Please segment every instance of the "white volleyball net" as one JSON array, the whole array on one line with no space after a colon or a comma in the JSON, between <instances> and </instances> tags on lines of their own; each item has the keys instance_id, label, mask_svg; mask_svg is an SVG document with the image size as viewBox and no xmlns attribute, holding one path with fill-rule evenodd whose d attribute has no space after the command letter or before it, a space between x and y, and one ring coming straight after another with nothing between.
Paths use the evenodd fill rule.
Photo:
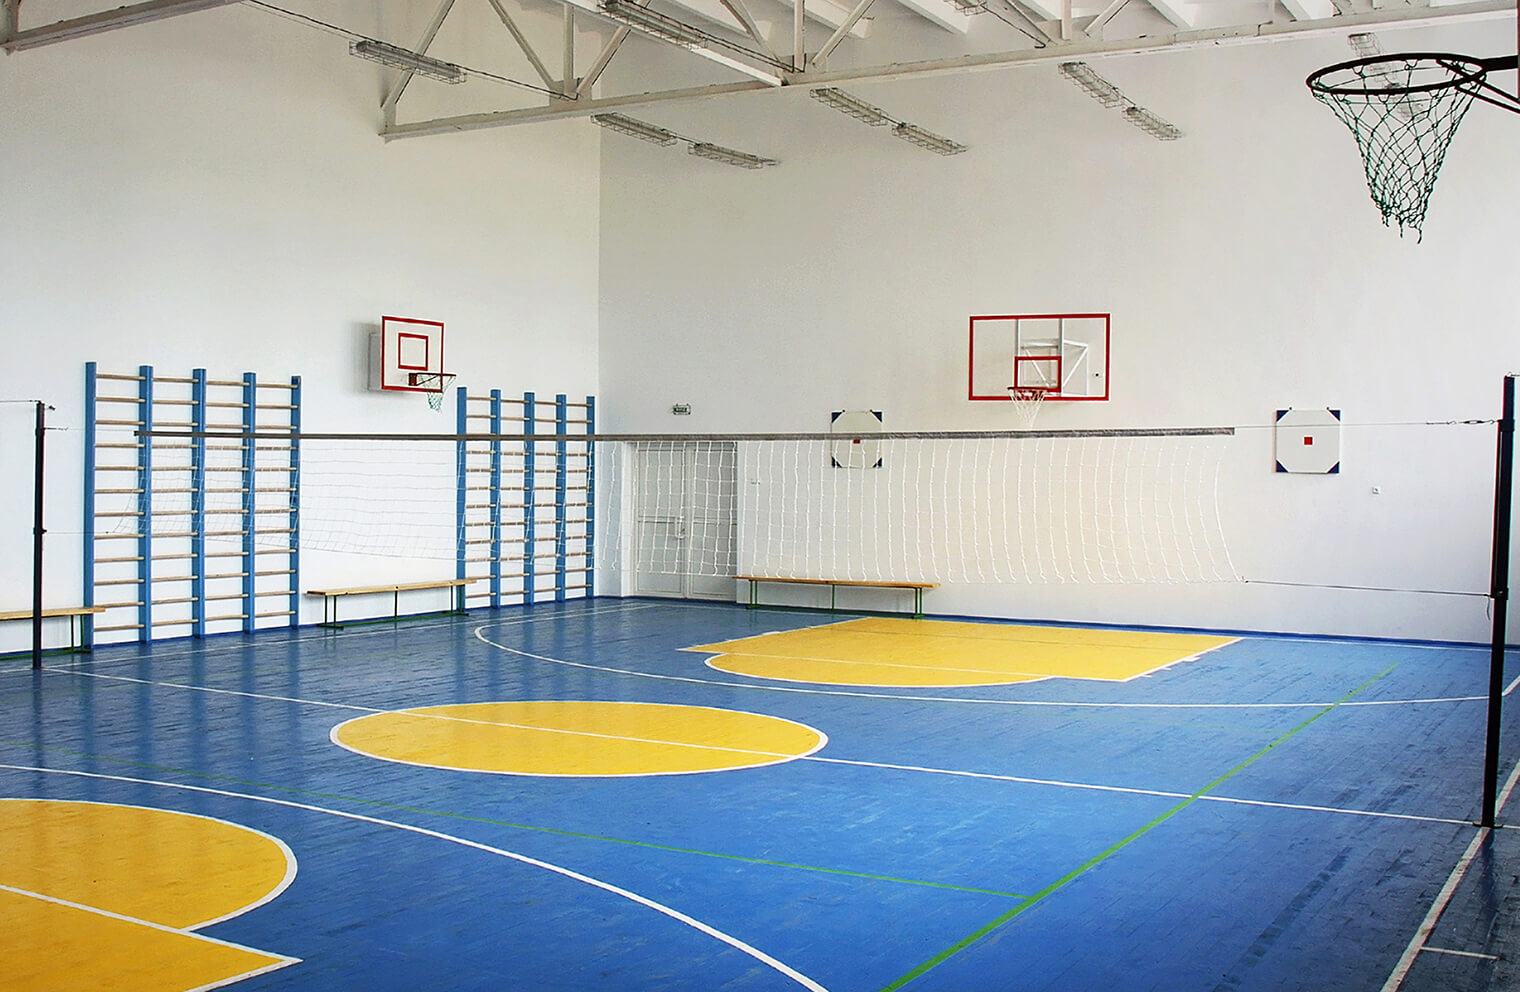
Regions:
<instances>
[{"instance_id":1,"label":"white volleyball net","mask_svg":"<svg viewBox=\"0 0 1520 992\"><path fill-rule=\"evenodd\" d=\"M598 443L602 512L597 567L641 574L740 575L956 583L1177 583L1237 580L1219 517L1219 476L1230 430L947 434L884 434L855 441L834 436L675 438Z\"/></svg>"}]
</instances>

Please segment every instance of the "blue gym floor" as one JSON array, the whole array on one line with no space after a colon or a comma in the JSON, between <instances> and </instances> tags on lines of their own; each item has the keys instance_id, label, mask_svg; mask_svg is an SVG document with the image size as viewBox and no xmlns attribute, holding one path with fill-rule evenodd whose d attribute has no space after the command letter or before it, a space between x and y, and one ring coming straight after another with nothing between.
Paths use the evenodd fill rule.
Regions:
<instances>
[{"instance_id":1,"label":"blue gym floor","mask_svg":"<svg viewBox=\"0 0 1520 992\"><path fill-rule=\"evenodd\" d=\"M472 614L465 618L98 648L92 655L54 656L38 674L22 658L0 662L0 796L80 800L179 810L238 823L285 841L299 862L294 882L274 900L203 932L301 961L236 984L237 990L790 990L950 992L1009 990L1370 990L1456 990L1512 987L1520 835L1502 828L1477 845L1488 657L1484 648L1253 636L1130 683L1059 679L982 689L868 689L775 682L717 672L684 647L838 620L825 614L666 601L605 599ZM529 699L617 700L690 704L774 715L822 730L829 742L810 757L754 769L630 778L555 778L481 774L377 761L332 744L332 727L367 712L438 704ZM1501 785L1520 754L1520 720L1506 712ZM1446 911L1430 913L1450 883Z\"/></svg>"}]
</instances>

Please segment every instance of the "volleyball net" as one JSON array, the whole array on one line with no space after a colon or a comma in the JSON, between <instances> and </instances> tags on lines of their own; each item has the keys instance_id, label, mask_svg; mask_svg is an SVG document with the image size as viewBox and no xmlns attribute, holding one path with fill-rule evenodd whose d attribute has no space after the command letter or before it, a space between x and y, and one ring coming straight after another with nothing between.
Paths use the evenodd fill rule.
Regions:
<instances>
[{"instance_id":1,"label":"volleyball net","mask_svg":"<svg viewBox=\"0 0 1520 992\"><path fill-rule=\"evenodd\" d=\"M951 583L1184 583L1236 580L1221 520L1220 474L1233 429L1138 431L900 432L857 438L830 434L724 435L297 435L298 491L275 509L298 514L298 544L309 570L317 555L345 555L395 573L394 559L455 562L458 575L481 581L471 592L496 604L591 594L594 574L726 577L745 575ZM167 508L248 514L246 492L189 491L120 496ZM291 438L283 435L270 457L288 463ZM290 539L260 530L254 542Z\"/></svg>"}]
</instances>

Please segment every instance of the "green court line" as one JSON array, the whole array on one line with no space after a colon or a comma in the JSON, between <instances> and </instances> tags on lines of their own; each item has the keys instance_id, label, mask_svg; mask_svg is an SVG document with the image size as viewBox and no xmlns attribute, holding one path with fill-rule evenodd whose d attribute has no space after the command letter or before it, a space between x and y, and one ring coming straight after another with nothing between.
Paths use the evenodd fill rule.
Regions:
<instances>
[{"instance_id":1,"label":"green court line","mask_svg":"<svg viewBox=\"0 0 1520 992\"><path fill-rule=\"evenodd\" d=\"M1036 892L1023 898L1017 905L880 989L879 992L892 992L905 986L986 937L1178 814L1257 761L1329 713L1393 671L1399 664L1396 662L1289 730L1255 753L1209 782L1174 806L1110 845Z\"/></svg>"},{"instance_id":2,"label":"green court line","mask_svg":"<svg viewBox=\"0 0 1520 992\"><path fill-rule=\"evenodd\" d=\"M472 816L343 795L298 789L261 782L207 774L170 766L165 766L21 741L0 739L0 744L30 748L36 751L57 753L162 773L168 772L197 779L311 798L340 801L373 808L419 814L583 840L595 841L665 852L877 881L1015 899L1026 899L1023 895L1004 891L795 863L666 845Z\"/></svg>"}]
</instances>

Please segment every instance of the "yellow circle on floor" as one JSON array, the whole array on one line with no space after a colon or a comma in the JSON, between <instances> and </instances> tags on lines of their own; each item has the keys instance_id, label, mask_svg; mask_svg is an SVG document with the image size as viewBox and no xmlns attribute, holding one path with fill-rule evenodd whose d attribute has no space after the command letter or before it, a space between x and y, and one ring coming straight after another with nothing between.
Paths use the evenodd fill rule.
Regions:
<instances>
[{"instance_id":1,"label":"yellow circle on floor","mask_svg":"<svg viewBox=\"0 0 1520 992\"><path fill-rule=\"evenodd\" d=\"M746 712L697 706L612 701L550 700L441 705L368 715L337 725L330 734L334 744L379 759L431 767L493 773L557 776L624 776L702 772L756 767L793 760L819 750L828 740L822 732L790 720Z\"/></svg>"}]
</instances>

